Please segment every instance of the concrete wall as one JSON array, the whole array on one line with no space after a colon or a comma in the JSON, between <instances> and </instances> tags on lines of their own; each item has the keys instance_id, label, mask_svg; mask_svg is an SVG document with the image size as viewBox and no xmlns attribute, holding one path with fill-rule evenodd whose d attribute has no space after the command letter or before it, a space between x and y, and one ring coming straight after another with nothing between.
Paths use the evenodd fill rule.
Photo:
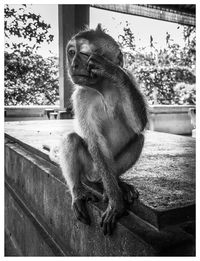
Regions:
<instances>
[{"instance_id":1,"label":"concrete wall","mask_svg":"<svg viewBox=\"0 0 200 261\"><path fill-rule=\"evenodd\" d=\"M155 105L153 106L149 106L149 128L150 130L176 134L191 135L192 133L193 127L191 123L191 119L188 113L190 108L195 108L195 106L189 106L191 105L185 106ZM48 120L44 113L45 109L52 109L59 110L59 106L6 106L5 109L6 113L5 117L5 121L15 121L38 120Z\"/></svg>"},{"instance_id":2,"label":"concrete wall","mask_svg":"<svg viewBox=\"0 0 200 261\"><path fill-rule=\"evenodd\" d=\"M125 226L119 223L114 237L110 240L109 238L104 236L99 225L102 209L91 205L89 207L90 216L93 221L91 226L87 226L76 221L71 210L71 198L65 184L54 175L59 173L59 169L46 161L30 153L16 144L6 144L6 180L5 211L5 223L7 234L14 239L18 246L18 252L25 256L50 256L54 255L81 256L107 256L152 255L156 252L150 244L146 243ZM147 227L147 231L157 231Z\"/></svg>"},{"instance_id":3,"label":"concrete wall","mask_svg":"<svg viewBox=\"0 0 200 261\"><path fill-rule=\"evenodd\" d=\"M5 115L5 121L19 121L36 120L46 120L48 119L45 114L45 109L53 109L57 110L61 107L54 105L56 106L6 106L4 107Z\"/></svg>"},{"instance_id":4,"label":"concrete wall","mask_svg":"<svg viewBox=\"0 0 200 261\"><path fill-rule=\"evenodd\" d=\"M193 127L191 123L191 119L188 113L190 108L195 108L195 106L186 105L182 106L178 105L153 105L155 106L150 106L149 129L155 131L170 133L174 134L191 135L192 133Z\"/></svg>"},{"instance_id":5,"label":"concrete wall","mask_svg":"<svg viewBox=\"0 0 200 261\"><path fill-rule=\"evenodd\" d=\"M100 225L101 216L106 206L101 202L88 204L88 209L92 222L91 226L87 226L75 220L71 207L71 198L58 167L50 162L31 152L12 140L7 140L5 148L5 214L6 248L5 256L15 255L26 256L147 256L170 255L194 255L195 252L193 232L191 232L194 220L187 217L186 223L176 221L174 225L167 225L160 229L132 212L127 216L119 220L117 226L113 235L109 237L103 235ZM165 218L169 214L162 212L157 213ZM190 213L194 215L194 209L190 209ZM98 194L97 190L93 190L94 193ZM179 212L175 215L178 219ZM139 208L139 203L135 203Z\"/></svg>"}]
</instances>

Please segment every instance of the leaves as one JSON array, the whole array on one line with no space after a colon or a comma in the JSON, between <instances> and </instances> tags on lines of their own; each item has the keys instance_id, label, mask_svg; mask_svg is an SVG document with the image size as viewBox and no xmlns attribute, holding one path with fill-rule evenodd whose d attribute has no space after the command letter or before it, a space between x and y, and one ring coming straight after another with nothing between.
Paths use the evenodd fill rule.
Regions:
<instances>
[{"instance_id":1,"label":"leaves","mask_svg":"<svg viewBox=\"0 0 200 261\"><path fill-rule=\"evenodd\" d=\"M50 24L45 23L41 18L41 16L30 12L27 9L26 5L21 5L21 7L18 11L13 8L10 8L9 5L5 5L4 12L4 29L5 37L9 39L11 35L14 36L21 37L30 41L34 41L35 43L35 48L39 46L42 42L47 41L45 42L49 43L53 41L53 35L49 34L49 29L51 28Z\"/></svg>"},{"instance_id":2,"label":"leaves","mask_svg":"<svg viewBox=\"0 0 200 261\"><path fill-rule=\"evenodd\" d=\"M135 37L129 26L129 24L126 20L126 24L124 28L123 27L123 32L124 34L119 35L118 38L119 44L121 48L126 47L128 47L134 50L136 46L135 45Z\"/></svg>"},{"instance_id":3,"label":"leaves","mask_svg":"<svg viewBox=\"0 0 200 261\"><path fill-rule=\"evenodd\" d=\"M58 77L58 57L50 57L46 59L39 55L34 53L31 48L27 48L26 52L21 52L16 49L13 53L5 52L5 105L49 105L54 104L58 101L59 97L58 84L59 86Z\"/></svg>"},{"instance_id":4,"label":"leaves","mask_svg":"<svg viewBox=\"0 0 200 261\"><path fill-rule=\"evenodd\" d=\"M174 88L175 96L174 98L176 103L183 105L181 104L195 105L196 103L196 85L194 84L186 84L185 82L181 82L177 84L176 85Z\"/></svg>"},{"instance_id":5,"label":"leaves","mask_svg":"<svg viewBox=\"0 0 200 261\"><path fill-rule=\"evenodd\" d=\"M156 89L156 102L159 104L183 104L180 102L181 96L176 93L179 91L174 89L177 83L183 82L187 84L194 84L196 79L194 74L193 74L192 70L186 67L179 66L173 67L174 66L168 67L169 66L164 67L160 67L156 66L149 67L143 66L143 67L139 66L135 71L134 69L134 74L137 79L141 83L143 91L148 100L150 104L155 104L155 98L154 93ZM185 103L184 104L194 104L194 102L188 103L192 100L183 99ZM197 95L193 91L193 96ZM195 98L192 99L195 101Z\"/></svg>"},{"instance_id":6,"label":"leaves","mask_svg":"<svg viewBox=\"0 0 200 261\"><path fill-rule=\"evenodd\" d=\"M22 43L16 42L5 42L5 49L9 47L9 52L5 51L5 68L4 66L5 74L5 105L47 105L54 104L59 100L58 83L58 57L51 57L46 59L37 54L37 49L40 48L41 43L45 41L49 43L53 40L53 35L49 34L50 25L44 22L39 15L29 12L26 5L19 5L19 11L6 5L4 9L4 22L5 36L8 40L12 35L22 38ZM32 47L23 42L23 38L28 40L34 42Z\"/></svg>"},{"instance_id":7,"label":"leaves","mask_svg":"<svg viewBox=\"0 0 200 261\"><path fill-rule=\"evenodd\" d=\"M126 68L130 70L140 83L142 90L150 104L194 104L196 101L195 96L196 98L195 84L196 78L193 71L194 71L196 58L196 43L195 28L185 26L183 31L185 42L185 46L181 47L171 39L171 35L166 31L166 47L158 50L154 44L153 36L151 36L149 46L143 48L135 46L135 38L133 33L130 28L127 22L122 36L121 34L118 41L123 53ZM184 84L184 90L177 87L179 83Z\"/></svg>"}]
</instances>

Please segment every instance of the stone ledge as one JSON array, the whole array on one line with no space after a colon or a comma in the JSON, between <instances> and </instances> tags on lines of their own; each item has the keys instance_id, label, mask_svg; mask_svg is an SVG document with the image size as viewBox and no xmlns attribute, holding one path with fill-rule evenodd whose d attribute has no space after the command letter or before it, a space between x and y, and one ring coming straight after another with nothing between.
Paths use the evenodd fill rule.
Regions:
<instances>
[{"instance_id":1,"label":"stone ledge","mask_svg":"<svg viewBox=\"0 0 200 261\"><path fill-rule=\"evenodd\" d=\"M140 193L139 201L135 202L131 209L135 213L142 218L158 228L171 224L175 224L181 220L186 221L195 217L195 213L194 209L195 203L195 140L192 138L169 134L147 131L146 136L144 149L140 158L136 165L123 175L123 179L128 183L136 186ZM70 132L73 130L72 124L72 120L59 120L52 122L39 122L35 121L31 122L7 123L6 136L11 141L19 144L31 152L50 162L48 155L43 149L43 144L55 145L61 137L63 130ZM59 174L61 180L62 176L56 169L54 172Z\"/></svg>"},{"instance_id":2,"label":"stone ledge","mask_svg":"<svg viewBox=\"0 0 200 261\"><path fill-rule=\"evenodd\" d=\"M167 113L171 114L172 113L188 113L189 109L194 108L196 108L196 105L150 105L149 108L150 113L158 114L159 113L163 113L163 114Z\"/></svg>"},{"instance_id":3,"label":"stone ledge","mask_svg":"<svg viewBox=\"0 0 200 261\"><path fill-rule=\"evenodd\" d=\"M74 220L70 204L71 201L69 193L66 191L66 187L56 166L33 153L25 149L16 143L7 143L6 148L6 180L20 196L22 202L27 202L31 213L34 213L37 220L40 215L45 225L50 228L49 233L54 236L54 240L61 241L73 250L73 255L115 255L119 256L124 255L158 255L170 248L172 248L181 242L193 242L193 236L189 234L181 228L180 224L177 226L166 226L162 229L157 229L139 217L132 213L120 220L114 235L110 238L104 237L99 226L100 218L102 212L105 208L104 204L98 203L89 205L89 210L93 223L91 227L85 226ZM14 218L13 222L17 222ZM67 251L65 255L69 255Z\"/></svg>"}]
</instances>

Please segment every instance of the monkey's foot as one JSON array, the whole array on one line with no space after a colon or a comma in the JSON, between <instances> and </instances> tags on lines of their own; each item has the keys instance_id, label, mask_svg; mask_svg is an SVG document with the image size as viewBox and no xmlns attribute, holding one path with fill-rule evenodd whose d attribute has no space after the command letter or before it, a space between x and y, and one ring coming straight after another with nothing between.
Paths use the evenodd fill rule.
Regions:
<instances>
[{"instance_id":1,"label":"monkey's foot","mask_svg":"<svg viewBox=\"0 0 200 261\"><path fill-rule=\"evenodd\" d=\"M105 212L103 213L100 225L103 229L104 236L105 235L111 235L116 225L117 219L118 219L124 215L128 214L127 213L126 209L124 208L123 204L118 205L114 207L112 205L108 204L108 206Z\"/></svg>"},{"instance_id":2,"label":"monkey's foot","mask_svg":"<svg viewBox=\"0 0 200 261\"><path fill-rule=\"evenodd\" d=\"M137 199L139 197L139 193L137 189L133 186L126 183L122 181L119 181L118 183L120 188L121 188L122 193L124 201L129 204L133 203L135 199Z\"/></svg>"},{"instance_id":3,"label":"monkey's foot","mask_svg":"<svg viewBox=\"0 0 200 261\"><path fill-rule=\"evenodd\" d=\"M93 194L92 192L85 190L81 190L81 195L78 195L74 201L73 200L72 206L75 216L79 221L87 225L90 225L91 221L87 210L86 203L86 202L90 201L94 202L98 201L98 197Z\"/></svg>"},{"instance_id":4,"label":"monkey's foot","mask_svg":"<svg viewBox=\"0 0 200 261\"><path fill-rule=\"evenodd\" d=\"M51 148L49 147L50 148L49 155L50 160L57 163L58 165L59 163L59 147L57 146L52 146ZM44 149L45 147L46 146L47 149L47 147L45 144L43 147Z\"/></svg>"},{"instance_id":5,"label":"monkey's foot","mask_svg":"<svg viewBox=\"0 0 200 261\"><path fill-rule=\"evenodd\" d=\"M108 197L106 192L103 192L103 202L106 203L108 202Z\"/></svg>"}]
</instances>

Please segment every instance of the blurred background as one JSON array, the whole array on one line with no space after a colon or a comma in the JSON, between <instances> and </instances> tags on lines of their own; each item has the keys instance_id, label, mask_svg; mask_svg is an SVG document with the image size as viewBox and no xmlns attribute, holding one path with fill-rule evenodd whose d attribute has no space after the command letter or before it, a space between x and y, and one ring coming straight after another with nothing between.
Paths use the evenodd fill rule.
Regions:
<instances>
[{"instance_id":1,"label":"blurred background","mask_svg":"<svg viewBox=\"0 0 200 261\"><path fill-rule=\"evenodd\" d=\"M129 69L140 84L141 89L150 105L156 105L151 107L151 111L158 113L158 105L179 105L186 106L186 114L189 110L188 106L195 106L196 102L196 79L195 75L196 53L196 27L189 25L183 25L172 22L164 21L138 16L109 11L90 6L89 13L90 28L95 28L98 23L101 23L106 32L112 36L119 44L124 56L125 68ZM7 116L13 114L13 109L11 114L8 112L15 106L30 106L60 106L59 85L59 44L58 5L51 4L47 5L40 4L24 5L5 5L4 12L5 22L5 106L12 106L7 108ZM185 134L191 133L191 127L186 127ZM161 111L167 108L162 106ZM173 107L176 111L181 109ZM187 120L190 121L189 117L187 114Z\"/></svg>"}]
</instances>

